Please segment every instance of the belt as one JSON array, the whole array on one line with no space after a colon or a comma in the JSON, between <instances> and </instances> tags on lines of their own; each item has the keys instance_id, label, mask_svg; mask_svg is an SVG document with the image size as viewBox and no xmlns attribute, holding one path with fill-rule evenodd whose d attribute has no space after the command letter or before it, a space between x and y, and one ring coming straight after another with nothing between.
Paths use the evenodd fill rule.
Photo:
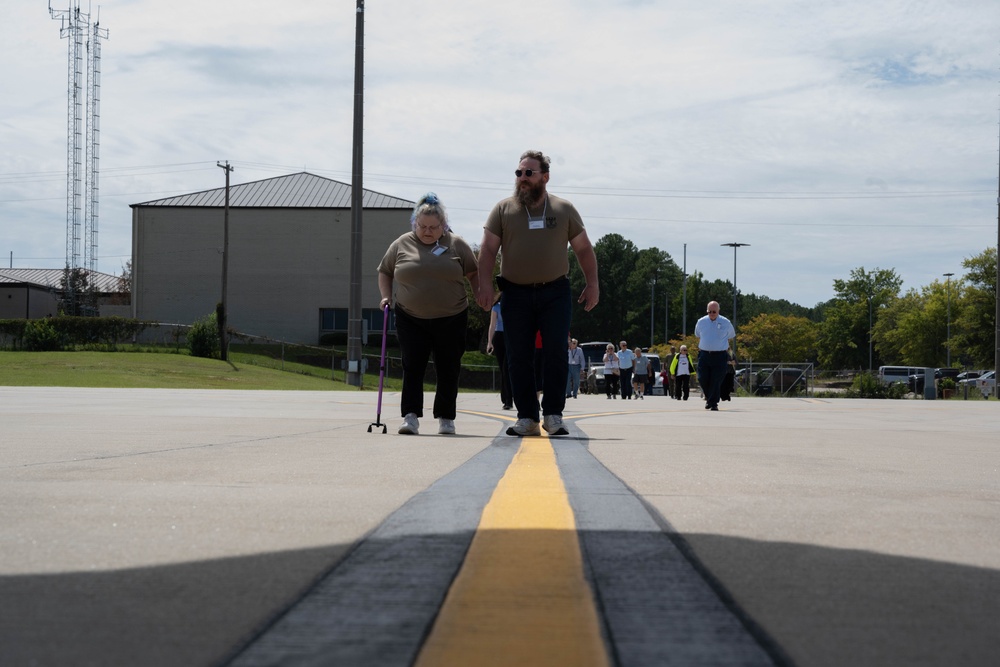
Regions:
<instances>
[{"instance_id":1,"label":"belt","mask_svg":"<svg viewBox=\"0 0 1000 667\"><path fill-rule=\"evenodd\" d=\"M707 354L725 354L729 351L727 350L720 350L716 351L708 350L699 350L700 352L704 352Z\"/></svg>"},{"instance_id":2,"label":"belt","mask_svg":"<svg viewBox=\"0 0 1000 667\"><path fill-rule=\"evenodd\" d=\"M523 284L515 283L504 278L503 280L506 285L512 287L538 289L558 284L569 281L567 277L563 276L552 281ZM498 276L498 287L499 285L499 278Z\"/></svg>"}]
</instances>

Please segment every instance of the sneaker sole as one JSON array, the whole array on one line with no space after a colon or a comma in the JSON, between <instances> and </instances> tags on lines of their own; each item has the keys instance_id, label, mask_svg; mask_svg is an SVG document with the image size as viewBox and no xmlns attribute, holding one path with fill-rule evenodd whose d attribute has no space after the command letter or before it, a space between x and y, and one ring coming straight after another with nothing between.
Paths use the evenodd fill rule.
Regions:
<instances>
[{"instance_id":1,"label":"sneaker sole","mask_svg":"<svg viewBox=\"0 0 1000 667\"><path fill-rule=\"evenodd\" d=\"M506 434L510 436L528 437L529 436L539 436L541 431L535 431L527 433L522 434L517 432L512 426L506 430Z\"/></svg>"}]
</instances>

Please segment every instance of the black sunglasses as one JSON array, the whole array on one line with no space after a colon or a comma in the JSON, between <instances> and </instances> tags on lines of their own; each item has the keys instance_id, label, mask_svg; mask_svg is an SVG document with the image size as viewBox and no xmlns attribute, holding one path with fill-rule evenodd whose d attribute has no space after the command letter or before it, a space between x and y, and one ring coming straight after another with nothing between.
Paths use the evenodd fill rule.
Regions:
<instances>
[{"instance_id":1,"label":"black sunglasses","mask_svg":"<svg viewBox=\"0 0 1000 667\"><path fill-rule=\"evenodd\" d=\"M514 171L516 178L520 178L523 175L527 177L532 177L536 173L544 173L538 170L526 169L524 170L518 169Z\"/></svg>"}]
</instances>

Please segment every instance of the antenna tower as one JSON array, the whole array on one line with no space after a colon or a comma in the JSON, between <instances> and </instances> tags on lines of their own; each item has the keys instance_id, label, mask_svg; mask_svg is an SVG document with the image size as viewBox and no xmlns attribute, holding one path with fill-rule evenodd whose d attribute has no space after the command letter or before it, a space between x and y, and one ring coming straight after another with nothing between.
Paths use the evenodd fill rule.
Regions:
<instances>
[{"instance_id":1,"label":"antenna tower","mask_svg":"<svg viewBox=\"0 0 1000 667\"><path fill-rule=\"evenodd\" d=\"M84 268L90 271L96 270L99 197L98 182L100 74L100 40L108 37L108 31L99 27L96 21L91 29L90 14L81 10L79 0L70 0L70 8L55 11L49 3L50 17L61 22L60 37L68 40L67 128L66 269Z\"/></svg>"}]
</instances>

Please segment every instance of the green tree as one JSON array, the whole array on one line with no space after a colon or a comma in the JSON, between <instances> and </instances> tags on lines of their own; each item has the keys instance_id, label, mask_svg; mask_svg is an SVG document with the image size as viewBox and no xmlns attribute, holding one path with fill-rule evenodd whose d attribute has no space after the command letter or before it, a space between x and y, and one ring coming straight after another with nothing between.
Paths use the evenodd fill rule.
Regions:
<instances>
[{"instance_id":1,"label":"green tree","mask_svg":"<svg viewBox=\"0 0 1000 667\"><path fill-rule=\"evenodd\" d=\"M630 307L625 318L627 323L622 336L634 345L649 346L650 325L653 325L654 344L664 340L663 333L664 297L677 292L682 287L682 272L667 252L654 248L639 250L635 264L629 278L628 290ZM652 321L651 314L656 318Z\"/></svg>"},{"instance_id":2,"label":"green tree","mask_svg":"<svg viewBox=\"0 0 1000 667\"><path fill-rule=\"evenodd\" d=\"M72 316L94 316L98 315L97 295L90 283L88 270L81 268L70 269L67 265L63 270L63 274L60 280L60 290L58 308L61 314Z\"/></svg>"},{"instance_id":3,"label":"green tree","mask_svg":"<svg viewBox=\"0 0 1000 667\"><path fill-rule=\"evenodd\" d=\"M913 289L887 305L874 329L873 338L880 355L887 363L931 367L945 366L947 362L947 286L939 280L918 291Z\"/></svg>"},{"instance_id":4,"label":"green tree","mask_svg":"<svg viewBox=\"0 0 1000 667\"><path fill-rule=\"evenodd\" d=\"M955 284L952 284L952 359L958 357L963 365L991 368L995 362L997 284L996 280L997 262L997 248L988 248L983 253L964 260L963 265L967 270L956 297Z\"/></svg>"},{"instance_id":5,"label":"green tree","mask_svg":"<svg viewBox=\"0 0 1000 667\"><path fill-rule=\"evenodd\" d=\"M600 300L597 306L588 313L574 301L571 331L579 340L618 340L627 327L628 300L629 296L628 288L630 276L638 258L639 251L633 243L618 234L607 234L593 245L597 259L600 284ZM571 284L574 295L579 295L584 283L584 278L577 262L571 261Z\"/></svg>"},{"instance_id":6,"label":"green tree","mask_svg":"<svg viewBox=\"0 0 1000 667\"><path fill-rule=\"evenodd\" d=\"M738 351L741 359L749 358L763 362L805 362L815 359L819 325L804 317L790 316L775 314L760 314L742 326L737 336Z\"/></svg>"},{"instance_id":7,"label":"green tree","mask_svg":"<svg viewBox=\"0 0 1000 667\"><path fill-rule=\"evenodd\" d=\"M877 367L883 363L881 357L875 355L874 340L869 348L869 336L881 314L880 310L897 297L903 280L893 270L875 269L869 273L861 266L851 271L849 280L834 280L833 284L836 295L824 308L825 318L820 328L818 344L818 361L824 367L830 369Z\"/></svg>"}]
</instances>

